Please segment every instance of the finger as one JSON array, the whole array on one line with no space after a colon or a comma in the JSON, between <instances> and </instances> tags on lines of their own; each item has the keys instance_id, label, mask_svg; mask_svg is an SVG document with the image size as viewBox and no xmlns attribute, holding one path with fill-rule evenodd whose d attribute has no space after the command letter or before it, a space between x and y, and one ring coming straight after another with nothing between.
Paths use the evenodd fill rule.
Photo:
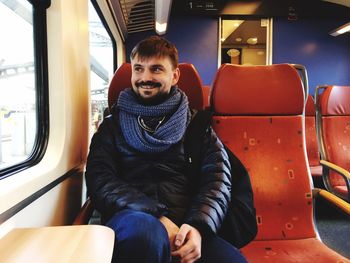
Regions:
<instances>
[{"instance_id":1,"label":"finger","mask_svg":"<svg viewBox=\"0 0 350 263\"><path fill-rule=\"evenodd\" d=\"M176 256L182 258L186 257L186 256L192 252L195 248L194 244L191 241L187 243L181 247L177 250L173 252L172 251L172 256Z\"/></svg>"},{"instance_id":2,"label":"finger","mask_svg":"<svg viewBox=\"0 0 350 263\"><path fill-rule=\"evenodd\" d=\"M176 234L175 239L175 245L178 247L182 246L184 243L187 236L191 229L191 226L187 225L188 224L183 224L180 228L178 233Z\"/></svg>"},{"instance_id":3,"label":"finger","mask_svg":"<svg viewBox=\"0 0 350 263\"><path fill-rule=\"evenodd\" d=\"M198 251L195 249L193 250L187 255L185 257L181 258L181 263L190 263L194 262L200 258L201 256L200 251Z\"/></svg>"}]
</instances>

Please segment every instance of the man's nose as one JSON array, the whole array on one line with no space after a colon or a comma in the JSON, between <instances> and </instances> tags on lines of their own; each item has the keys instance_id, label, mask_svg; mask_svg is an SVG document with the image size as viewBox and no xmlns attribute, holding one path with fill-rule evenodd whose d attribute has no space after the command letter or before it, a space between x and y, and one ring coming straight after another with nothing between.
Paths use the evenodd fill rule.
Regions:
<instances>
[{"instance_id":1,"label":"man's nose","mask_svg":"<svg viewBox=\"0 0 350 263\"><path fill-rule=\"evenodd\" d=\"M153 75L151 71L149 70L144 70L144 71L141 77L141 80L144 81L144 82L153 80Z\"/></svg>"}]
</instances>

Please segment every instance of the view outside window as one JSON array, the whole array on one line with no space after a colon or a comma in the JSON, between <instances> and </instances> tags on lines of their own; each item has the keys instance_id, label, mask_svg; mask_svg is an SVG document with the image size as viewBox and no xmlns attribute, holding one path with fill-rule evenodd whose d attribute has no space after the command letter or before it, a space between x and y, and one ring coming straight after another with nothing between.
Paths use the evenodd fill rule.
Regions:
<instances>
[{"instance_id":1,"label":"view outside window","mask_svg":"<svg viewBox=\"0 0 350 263\"><path fill-rule=\"evenodd\" d=\"M36 92L34 58L34 50L32 5L25 0L19 0L15 1L0 1L0 34L1 38L0 43L0 170L22 162L28 158L32 151L37 132L36 109Z\"/></svg>"},{"instance_id":2,"label":"view outside window","mask_svg":"<svg viewBox=\"0 0 350 263\"><path fill-rule=\"evenodd\" d=\"M90 69L91 105L91 119L90 136L96 131L98 126L101 122L103 118L105 110L108 106L107 98L108 94L108 86L112 76L113 76L113 58L114 54L113 50L112 41L93 5L89 2L89 21L90 43Z\"/></svg>"}]
</instances>

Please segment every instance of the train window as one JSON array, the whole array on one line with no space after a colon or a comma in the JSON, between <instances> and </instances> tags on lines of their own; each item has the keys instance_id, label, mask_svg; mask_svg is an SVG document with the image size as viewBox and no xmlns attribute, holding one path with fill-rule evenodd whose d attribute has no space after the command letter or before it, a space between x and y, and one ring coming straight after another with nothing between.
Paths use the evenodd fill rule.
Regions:
<instances>
[{"instance_id":1,"label":"train window","mask_svg":"<svg viewBox=\"0 0 350 263\"><path fill-rule=\"evenodd\" d=\"M45 89L47 92L47 74L44 73L45 67L44 61L47 61L46 50L46 8L48 4L43 0L41 4L33 5L28 0L19 0L15 1L0 1L0 33L1 37L0 46L0 159L0 178L30 166L39 161L43 154L46 145L48 129L45 120L47 121L48 111L44 109Z\"/></svg>"},{"instance_id":2,"label":"train window","mask_svg":"<svg viewBox=\"0 0 350 263\"><path fill-rule=\"evenodd\" d=\"M89 3L89 13L90 59L90 78L91 100L91 121L90 134L92 134L96 131L98 126L103 119L104 113L108 106L107 98L108 92L108 87L110 80L113 75L114 63L114 52L112 40L101 19L92 3Z\"/></svg>"},{"instance_id":3,"label":"train window","mask_svg":"<svg viewBox=\"0 0 350 263\"><path fill-rule=\"evenodd\" d=\"M221 19L221 64L226 63L245 65L263 65L270 64L271 58L269 50L269 45L271 37L270 32L270 28L271 20L267 19L244 20Z\"/></svg>"}]
</instances>

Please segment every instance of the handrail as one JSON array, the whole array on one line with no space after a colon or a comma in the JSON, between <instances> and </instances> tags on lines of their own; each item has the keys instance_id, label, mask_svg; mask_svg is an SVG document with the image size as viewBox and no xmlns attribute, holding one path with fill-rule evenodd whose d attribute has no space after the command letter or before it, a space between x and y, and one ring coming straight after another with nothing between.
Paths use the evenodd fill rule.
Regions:
<instances>
[{"instance_id":1,"label":"handrail","mask_svg":"<svg viewBox=\"0 0 350 263\"><path fill-rule=\"evenodd\" d=\"M305 66L300 64L291 64L298 72L301 77L302 77L301 79L303 84L305 99L305 104L309 93L309 91L308 76L307 71Z\"/></svg>"},{"instance_id":2,"label":"handrail","mask_svg":"<svg viewBox=\"0 0 350 263\"><path fill-rule=\"evenodd\" d=\"M323 189L316 188L314 189L313 190L313 196L316 197L320 196L331 203L339 208L348 215L350 216L350 204L345 201L337 196Z\"/></svg>"},{"instance_id":3,"label":"handrail","mask_svg":"<svg viewBox=\"0 0 350 263\"><path fill-rule=\"evenodd\" d=\"M327 85L320 85L316 87L315 94L316 115L316 129L317 139L319 147L321 158L321 159L326 160L328 160L327 155L325 150L325 146L323 140L322 121L322 116L320 106L320 91L325 89L329 86Z\"/></svg>"},{"instance_id":4,"label":"handrail","mask_svg":"<svg viewBox=\"0 0 350 263\"><path fill-rule=\"evenodd\" d=\"M330 169L333 171L337 172L338 174L342 176L345 181L348 191L348 196L347 198L349 202L350 200L350 172L343 168L335 164L325 160L320 160L320 163L323 167L325 172L323 174L323 180L325 185L328 190L331 190L332 188L329 183L328 176L329 172L327 171Z\"/></svg>"}]
</instances>

